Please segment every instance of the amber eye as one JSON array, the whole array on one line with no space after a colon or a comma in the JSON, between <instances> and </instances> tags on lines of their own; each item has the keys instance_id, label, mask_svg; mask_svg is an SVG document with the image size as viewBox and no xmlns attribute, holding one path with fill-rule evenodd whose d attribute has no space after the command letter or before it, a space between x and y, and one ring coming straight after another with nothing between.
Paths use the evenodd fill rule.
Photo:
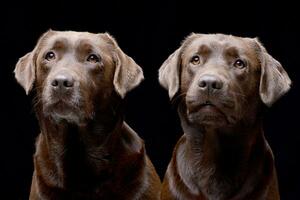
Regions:
<instances>
[{"instance_id":1,"label":"amber eye","mask_svg":"<svg viewBox=\"0 0 300 200\"><path fill-rule=\"evenodd\" d=\"M100 59L97 55L93 54L90 54L87 59L87 61L92 63L96 63L100 61Z\"/></svg>"},{"instance_id":2,"label":"amber eye","mask_svg":"<svg viewBox=\"0 0 300 200\"><path fill-rule=\"evenodd\" d=\"M200 64L200 57L197 55L196 55L192 57L190 62L194 65L196 65Z\"/></svg>"},{"instance_id":3,"label":"amber eye","mask_svg":"<svg viewBox=\"0 0 300 200\"><path fill-rule=\"evenodd\" d=\"M245 62L240 59L239 59L235 61L234 66L237 68L242 69L246 67L246 66Z\"/></svg>"},{"instance_id":4,"label":"amber eye","mask_svg":"<svg viewBox=\"0 0 300 200\"><path fill-rule=\"evenodd\" d=\"M51 51L49 52L45 55L45 59L49 61L55 59L56 57L54 52Z\"/></svg>"}]
</instances>

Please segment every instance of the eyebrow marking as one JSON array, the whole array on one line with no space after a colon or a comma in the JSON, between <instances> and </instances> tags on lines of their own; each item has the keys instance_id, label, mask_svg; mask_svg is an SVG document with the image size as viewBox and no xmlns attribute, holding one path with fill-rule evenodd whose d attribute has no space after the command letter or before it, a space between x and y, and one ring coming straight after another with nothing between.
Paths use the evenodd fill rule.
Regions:
<instances>
[{"instance_id":1,"label":"eyebrow marking","mask_svg":"<svg viewBox=\"0 0 300 200\"><path fill-rule=\"evenodd\" d=\"M234 58L239 57L239 52L237 48L235 47L230 47L226 49L225 49L224 53L226 57L229 57Z\"/></svg>"},{"instance_id":2,"label":"eyebrow marking","mask_svg":"<svg viewBox=\"0 0 300 200\"><path fill-rule=\"evenodd\" d=\"M94 47L91 43L90 40L85 39L81 39L83 40L78 41L78 45L75 45L78 47L76 47L79 52L84 53L89 53L93 52L95 48Z\"/></svg>"},{"instance_id":3,"label":"eyebrow marking","mask_svg":"<svg viewBox=\"0 0 300 200\"><path fill-rule=\"evenodd\" d=\"M206 55L210 54L212 50L206 45L201 45L198 50L198 53L202 55Z\"/></svg>"},{"instance_id":4,"label":"eyebrow marking","mask_svg":"<svg viewBox=\"0 0 300 200\"><path fill-rule=\"evenodd\" d=\"M58 50L65 49L68 45L67 46L68 40L65 38L58 38L58 40L57 38L53 44L52 48Z\"/></svg>"}]
</instances>

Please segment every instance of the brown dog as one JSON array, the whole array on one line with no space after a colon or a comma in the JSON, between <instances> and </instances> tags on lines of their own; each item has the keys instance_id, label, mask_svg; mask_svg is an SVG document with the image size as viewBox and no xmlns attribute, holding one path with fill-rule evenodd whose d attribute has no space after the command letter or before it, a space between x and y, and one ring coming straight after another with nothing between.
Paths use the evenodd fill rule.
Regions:
<instances>
[{"instance_id":1,"label":"brown dog","mask_svg":"<svg viewBox=\"0 0 300 200\"><path fill-rule=\"evenodd\" d=\"M263 104L270 106L281 96L289 90L291 82L287 74L279 63L267 53L263 46L255 39L237 37L219 34L192 34L183 42L182 46L165 61L159 71L159 80L162 86L168 90L170 98L178 100L178 110L184 134L176 145L163 182L162 200L178 199L217 200L234 200L279 199L279 194L273 156L272 152L264 136L262 128L262 111Z\"/></svg>"},{"instance_id":2,"label":"brown dog","mask_svg":"<svg viewBox=\"0 0 300 200\"><path fill-rule=\"evenodd\" d=\"M83 32L59 32L50 30L41 37L33 51L21 58L17 64L15 70L16 79L24 88L27 94L33 89L36 94L35 108L41 131L36 144L36 152L34 158L34 171L30 196L31 200L42 199L107 199L134 200L139 199L154 200L159 199L160 192L160 181L152 164L145 153L144 143L134 131L123 121L122 100L127 92L139 85L143 78L143 71L131 58L124 54L115 41L109 34L94 34Z\"/></svg>"}]
</instances>

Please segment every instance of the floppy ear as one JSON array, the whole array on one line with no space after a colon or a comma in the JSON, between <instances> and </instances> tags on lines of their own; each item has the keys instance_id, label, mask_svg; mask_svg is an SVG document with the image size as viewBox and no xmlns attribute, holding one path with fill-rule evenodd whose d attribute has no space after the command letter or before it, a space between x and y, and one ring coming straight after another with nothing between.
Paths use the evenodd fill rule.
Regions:
<instances>
[{"instance_id":1,"label":"floppy ear","mask_svg":"<svg viewBox=\"0 0 300 200\"><path fill-rule=\"evenodd\" d=\"M14 72L15 73L15 77L18 83L24 88L27 95L28 95L32 88L33 84L35 80L35 68L34 66L32 52L28 53L24 56L20 58L16 65Z\"/></svg>"},{"instance_id":2,"label":"floppy ear","mask_svg":"<svg viewBox=\"0 0 300 200\"><path fill-rule=\"evenodd\" d=\"M159 82L164 88L168 90L168 93L171 100L179 90L180 84L180 75L181 59L182 53L187 46L193 41L198 38L202 36L202 34L198 34L192 33L186 37L182 42L180 47L172 54L168 57L168 58L162 65L159 70Z\"/></svg>"},{"instance_id":3,"label":"floppy ear","mask_svg":"<svg viewBox=\"0 0 300 200\"><path fill-rule=\"evenodd\" d=\"M170 99L172 99L179 89L179 74L181 59L181 47L174 52L174 53L169 56L167 60L163 63L159 70L159 82L164 88L168 90L168 92Z\"/></svg>"},{"instance_id":4,"label":"floppy ear","mask_svg":"<svg viewBox=\"0 0 300 200\"><path fill-rule=\"evenodd\" d=\"M30 91L31 91L35 81L35 60L34 55L43 40L56 32L49 29L47 32L43 33L41 37L39 39L36 46L33 50L33 51L20 58L16 65L15 70L14 68L15 77L18 83L24 88L27 95L28 95Z\"/></svg>"},{"instance_id":5,"label":"floppy ear","mask_svg":"<svg viewBox=\"0 0 300 200\"><path fill-rule=\"evenodd\" d=\"M291 81L287 73L279 62L276 60L269 54L267 52L260 42L256 39L255 39L261 50L261 54L260 58L261 62L261 70L260 85L259 90L260 96L263 102L269 107L275 102L283 95L289 91L291 85Z\"/></svg>"},{"instance_id":6,"label":"floppy ear","mask_svg":"<svg viewBox=\"0 0 300 200\"><path fill-rule=\"evenodd\" d=\"M103 34L102 34L109 42L113 47L115 50L115 70L113 83L116 91L122 98L124 98L127 92L128 92L140 84L140 83L144 78L142 68L138 65L137 65L133 59L125 54L119 47L116 41L112 36L107 33Z\"/></svg>"}]
</instances>

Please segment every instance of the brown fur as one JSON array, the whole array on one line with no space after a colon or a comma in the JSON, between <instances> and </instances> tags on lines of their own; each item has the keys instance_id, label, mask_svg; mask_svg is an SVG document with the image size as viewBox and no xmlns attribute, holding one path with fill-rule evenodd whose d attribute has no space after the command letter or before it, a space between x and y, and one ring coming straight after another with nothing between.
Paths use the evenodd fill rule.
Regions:
<instances>
[{"instance_id":1,"label":"brown fur","mask_svg":"<svg viewBox=\"0 0 300 200\"><path fill-rule=\"evenodd\" d=\"M117 199L123 200L142 199L152 200L159 199L160 189L160 180L154 168L145 151L144 142L139 137L123 120L122 100L126 93L138 85L143 78L142 70L132 59L122 52L113 38L107 34L96 34L76 32L66 32L48 31L40 39L34 50L23 57L17 64L15 71L17 81L23 86L27 93L35 91L35 109L41 131L37 139L30 199L34 200L41 199ZM49 52L53 52L56 57L52 59L47 57ZM55 84L61 79L66 80L59 87ZM91 60L90 55L94 55Z\"/></svg>"},{"instance_id":2,"label":"brown fur","mask_svg":"<svg viewBox=\"0 0 300 200\"><path fill-rule=\"evenodd\" d=\"M178 104L178 110L184 134L176 145L163 182L161 200L184 199L207 200L240 200L269 199L275 200L279 199L279 194L273 154L264 136L262 128L262 109L265 105L270 106L285 93L289 90L291 82L287 74L279 63L267 53L263 46L255 39L237 37L219 34L191 34L183 43L165 62L159 70L159 80L162 86L168 90L170 98Z\"/></svg>"}]
</instances>

